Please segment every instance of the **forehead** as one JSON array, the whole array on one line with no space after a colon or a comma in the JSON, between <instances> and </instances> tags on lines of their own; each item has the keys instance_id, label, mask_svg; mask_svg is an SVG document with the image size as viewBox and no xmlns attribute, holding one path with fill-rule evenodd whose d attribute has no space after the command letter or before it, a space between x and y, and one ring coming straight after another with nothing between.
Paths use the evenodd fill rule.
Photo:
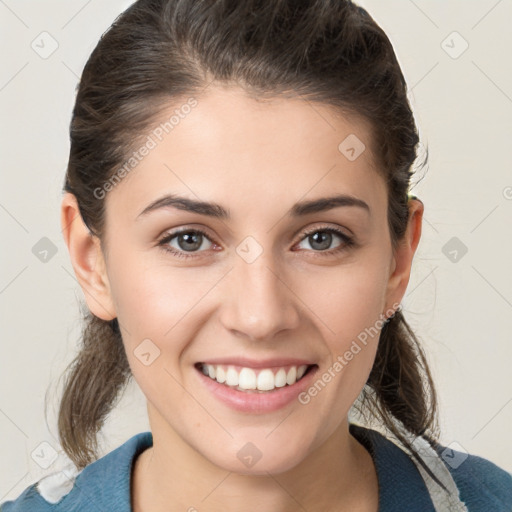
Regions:
<instances>
[{"instance_id":1,"label":"forehead","mask_svg":"<svg viewBox=\"0 0 512 512\"><path fill-rule=\"evenodd\" d=\"M358 196L368 202L376 202L383 191L383 181L375 170L370 127L362 118L342 116L331 107L299 98L275 98L257 101L238 87L211 87L206 92L194 98L194 102L174 101L161 111L141 139L147 149L125 176L107 195L107 201L112 208L121 207L132 219L150 202L168 193L225 204L233 213L246 214L249 207L282 209L286 202L292 204L302 199L342 193Z\"/></svg>"}]
</instances>

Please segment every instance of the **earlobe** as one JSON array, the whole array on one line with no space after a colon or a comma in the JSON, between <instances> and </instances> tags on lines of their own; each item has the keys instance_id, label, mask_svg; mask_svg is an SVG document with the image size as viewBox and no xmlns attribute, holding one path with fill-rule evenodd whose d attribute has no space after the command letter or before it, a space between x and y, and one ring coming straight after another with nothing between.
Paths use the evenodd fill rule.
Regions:
<instances>
[{"instance_id":1,"label":"earlobe","mask_svg":"<svg viewBox=\"0 0 512 512\"><path fill-rule=\"evenodd\" d=\"M104 257L100 244L100 240L88 230L81 216L75 196L70 193L65 193L61 206L61 226L65 242L68 248L72 265L77 279L84 293L87 304L91 312L96 316L104 320L112 320L116 315L109 284Z\"/></svg>"},{"instance_id":2,"label":"earlobe","mask_svg":"<svg viewBox=\"0 0 512 512\"><path fill-rule=\"evenodd\" d=\"M413 258L419 243L421 236L422 220L423 216L424 204L417 198L409 200L409 218L407 228L402 240L399 241L394 253L392 265L388 282L388 287L386 301L388 308L393 304L399 304L404 296L410 277Z\"/></svg>"}]
</instances>

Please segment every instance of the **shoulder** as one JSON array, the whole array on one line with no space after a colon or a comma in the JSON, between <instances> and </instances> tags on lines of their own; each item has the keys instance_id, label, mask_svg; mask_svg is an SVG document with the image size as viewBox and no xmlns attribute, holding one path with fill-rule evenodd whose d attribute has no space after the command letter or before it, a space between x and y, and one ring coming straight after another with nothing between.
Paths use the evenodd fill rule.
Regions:
<instances>
[{"instance_id":1,"label":"shoulder","mask_svg":"<svg viewBox=\"0 0 512 512\"><path fill-rule=\"evenodd\" d=\"M93 462L81 471L76 471L75 467L67 466L62 470L51 474L26 488L15 500L0 504L0 512L83 512L91 510L116 510L116 512L131 512L130 500L131 472L133 461L142 451L152 445L152 432L143 432L134 436L120 446L103 457Z\"/></svg>"},{"instance_id":2,"label":"shoulder","mask_svg":"<svg viewBox=\"0 0 512 512\"><path fill-rule=\"evenodd\" d=\"M433 483L425 472L421 472L411 456L383 433L373 429L351 424L350 431L369 451L374 459L379 481L379 504L383 511L410 510L410 504L414 503L418 510L436 510L431 500L441 500L453 493L454 503L460 501L465 505L467 512L512 512L512 475L487 459L466 453L452 448L438 444L424 460L437 477L447 486L447 494L443 494L437 484ZM452 504L441 510L463 510ZM428 443L423 439L423 445Z\"/></svg>"},{"instance_id":3,"label":"shoulder","mask_svg":"<svg viewBox=\"0 0 512 512\"><path fill-rule=\"evenodd\" d=\"M14 501L8 501L0 504L0 512L23 512L27 511L36 512L47 512L57 510L55 506L60 502L62 498L70 493L73 489L77 475L80 473L72 463L70 463L59 471L54 472L44 477L35 483L26 488Z\"/></svg>"},{"instance_id":4,"label":"shoulder","mask_svg":"<svg viewBox=\"0 0 512 512\"><path fill-rule=\"evenodd\" d=\"M498 512L512 512L512 474L506 471L487 459L448 447L438 446L436 450L450 472L459 490L461 500L467 505L469 512L489 511Z\"/></svg>"},{"instance_id":5,"label":"shoulder","mask_svg":"<svg viewBox=\"0 0 512 512\"><path fill-rule=\"evenodd\" d=\"M14 501L8 501L0 504L0 512L49 512L53 510L51 504L45 501L37 490L37 484L33 484L25 489Z\"/></svg>"}]
</instances>

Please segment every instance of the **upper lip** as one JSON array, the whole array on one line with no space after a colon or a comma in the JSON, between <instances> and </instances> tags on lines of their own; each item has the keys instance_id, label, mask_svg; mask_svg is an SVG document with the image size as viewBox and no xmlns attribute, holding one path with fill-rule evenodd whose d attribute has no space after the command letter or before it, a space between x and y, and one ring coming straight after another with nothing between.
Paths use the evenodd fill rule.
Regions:
<instances>
[{"instance_id":1,"label":"upper lip","mask_svg":"<svg viewBox=\"0 0 512 512\"><path fill-rule=\"evenodd\" d=\"M258 360L241 357L229 357L224 358L214 358L201 361L202 364L216 365L237 366L252 368L267 368L287 366L294 365L298 366L305 365L309 366L315 364L309 360L296 358L289 358L281 357L283 358L262 359Z\"/></svg>"}]
</instances>

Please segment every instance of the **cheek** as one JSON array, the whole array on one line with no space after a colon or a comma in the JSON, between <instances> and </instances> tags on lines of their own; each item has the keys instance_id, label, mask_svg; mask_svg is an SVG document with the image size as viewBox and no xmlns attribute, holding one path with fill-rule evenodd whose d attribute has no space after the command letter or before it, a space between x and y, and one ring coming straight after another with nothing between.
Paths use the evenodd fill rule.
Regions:
<instances>
[{"instance_id":1,"label":"cheek","mask_svg":"<svg viewBox=\"0 0 512 512\"><path fill-rule=\"evenodd\" d=\"M201 271L197 268L179 268L153 263L149 265L141 258L123 258L123 265L114 268L110 276L112 293L127 355L133 375L148 396L158 396L163 385L172 387L172 394L180 392L179 387L173 386L173 377L178 381L183 381L183 373L188 370L191 362L185 359L186 350L197 336L203 325L203 320L209 316L211 309L206 310L208 293L222 277L222 272L209 270Z\"/></svg>"},{"instance_id":2,"label":"cheek","mask_svg":"<svg viewBox=\"0 0 512 512\"><path fill-rule=\"evenodd\" d=\"M306 295L306 287L300 292L302 297L307 297L306 303L315 314L317 325L321 331L324 342L323 366L318 373L314 386L307 391L302 403L309 404L322 419L327 430L335 427L335 419L344 416L363 388L373 365L385 311L385 294L387 282L387 267L381 252L379 258L370 253L365 261L361 260L349 266L341 267L329 273L320 273L308 283L303 283L310 291ZM338 414L331 414L336 410Z\"/></svg>"},{"instance_id":3,"label":"cheek","mask_svg":"<svg viewBox=\"0 0 512 512\"><path fill-rule=\"evenodd\" d=\"M193 269L179 268L171 268L162 264L158 265L146 265L143 259L129 259L123 258L123 265L116 268L110 273L111 287L117 314L121 323L125 326L131 337L155 337L155 339L166 339L172 335L175 328L199 303L206 292L215 280L214 276L199 272Z\"/></svg>"},{"instance_id":4,"label":"cheek","mask_svg":"<svg viewBox=\"0 0 512 512\"><path fill-rule=\"evenodd\" d=\"M111 287L127 356L133 376L146 396L151 402L158 403L165 397L165 401L182 404L184 408L187 403L186 394L177 382L183 381L182 369L180 365L181 357L197 329L200 329L200 323L191 323L195 310L208 290L212 286L211 279L200 279L187 269L173 269L164 266L146 265L143 258L123 258L123 265L118 267L110 274Z\"/></svg>"},{"instance_id":5,"label":"cheek","mask_svg":"<svg viewBox=\"0 0 512 512\"><path fill-rule=\"evenodd\" d=\"M329 343L331 349L341 351L349 340L356 338L362 331L374 325L385 311L385 304L388 273L384 259L381 252L379 257L374 258L371 254L363 261L317 273L302 281L297 293L314 313Z\"/></svg>"}]
</instances>

